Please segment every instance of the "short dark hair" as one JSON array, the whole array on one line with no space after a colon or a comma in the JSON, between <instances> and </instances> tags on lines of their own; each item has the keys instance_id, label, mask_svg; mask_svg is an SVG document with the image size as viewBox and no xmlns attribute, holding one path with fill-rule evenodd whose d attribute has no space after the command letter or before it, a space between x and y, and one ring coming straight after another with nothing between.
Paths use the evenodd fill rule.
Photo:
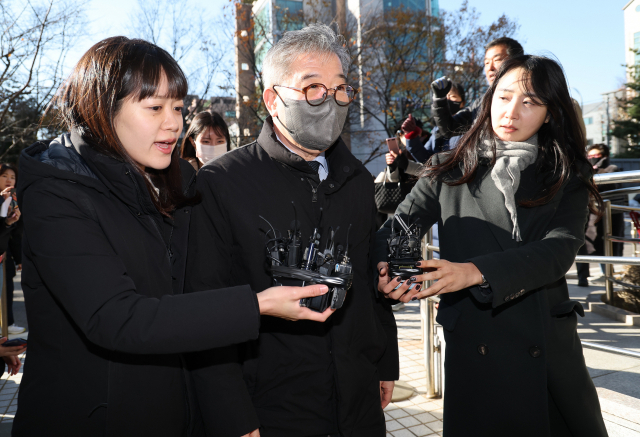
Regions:
<instances>
[{"instance_id":1,"label":"short dark hair","mask_svg":"<svg viewBox=\"0 0 640 437\"><path fill-rule=\"evenodd\" d=\"M212 128L218 134L224 136L227 142L227 151L230 151L230 136L228 127L222 116L216 112L210 111L205 111L197 114L192 120L183 140L181 148L181 157L188 160L196 158L196 150L191 141L189 141L190 137L195 142L196 138L207 129ZM199 163L197 167L201 167Z\"/></svg>"},{"instance_id":2,"label":"short dark hair","mask_svg":"<svg viewBox=\"0 0 640 437\"><path fill-rule=\"evenodd\" d=\"M524 55L524 50L520 43L513 39L508 37L501 37L493 40L486 45L485 49L485 53L491 48L496 46L503 45L507 47L507 53L508 57L512 57L517 56Z\"/></svg>"},{"instance_id":3,"label":"short dark hair","mask_svg":"<svg viewBox=\"0 0 640 437\"><path fill-rule=\"evenodd\" d=\"M81 58L48 109L57 108L61 119L69 130L75 130L93 147L102 153L130 164L135 170L145 174L144 180L154 205L164 215L170 215L176 208L189 201L183 194L182 179L177 149L172 152L170 165L164 170L141 169L125 149L116 133L114 120L125 99L137 101L154 96L164 76L168 82L168 98L183 99L187 93L187 79L177 62L163 49L147 41L118 36L102 40L89 49Z\"/></svg>"},{"instance_id":4,"label":"short dark hair","mask_svg":"<svg viewBox=\"0 0 640 437\"><path fill-rule=\"evenodd\" d=\"M599 144L594 144L588 147L587 149L587 153L592 150L599 150L603 156L604 157L609 157L610 153L610 149L609 148L606 144L601 143ZM2 174L1 171L0 174Z\"/></svg>"},{"instance_id":5,"label":"short dark hair","mask_svg":"<svg viewBox=\"0 0 640 437\"><path fill-rule=\"evenodd\" d=\"M454 82L452 84L452 89L455 89L456 92L460 97L463 103L466 103L466 95L463 87L461 84Z\"/></svg>"}]
</instances>

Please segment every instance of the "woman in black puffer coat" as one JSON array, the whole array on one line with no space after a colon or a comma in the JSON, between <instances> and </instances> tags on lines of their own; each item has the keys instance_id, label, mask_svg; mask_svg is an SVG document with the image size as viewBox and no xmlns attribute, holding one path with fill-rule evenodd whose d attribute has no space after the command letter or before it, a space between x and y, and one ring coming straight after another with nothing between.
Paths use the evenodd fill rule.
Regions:
<instances>
[{"instance_id":1,"label":"woman in black puffer coat","mask_svg":"<svg viewBox=\"0 0 640 437\"><path fill-rule=\"evenodd\" d=\"M199 434L183 353L230 345L258 337L260 313L296 319L305 317L323 321L329 314L320 315L298 305L299 297L321 294L327 287L283 287L256 294L247 286L182 294L191 207L198 199L194 191L195 171L187 162L179 159L175 146L182 129L182 108L187 89L186 78L178 65L163 49L144 41L114 36L95 45L81 59L55 102L70 132L49 142L38 142L23 151L20 161L21 177L17 192L24 218L23 286L30 329L29 355L21 385L13 436L134 436L173 437Z\"/></svg>"}]
</instances>

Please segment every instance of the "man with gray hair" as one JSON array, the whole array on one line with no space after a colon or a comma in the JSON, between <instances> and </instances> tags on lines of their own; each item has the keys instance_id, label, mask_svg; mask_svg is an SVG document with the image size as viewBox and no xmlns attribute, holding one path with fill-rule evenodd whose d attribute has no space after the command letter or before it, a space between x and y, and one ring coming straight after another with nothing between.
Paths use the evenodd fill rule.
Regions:
<instances>
[{"instance_id":1,"label":"man with gray hair","mask_svg":"<svg viewBox=\"0 0 640 437\"><path fill-rule=\"evenodd\" d=\"M346 81L350 58L344 39L323 24L314 24L300 30L287 32L269 51L263 63L264 101L269 115L256 142L230 152L204 165L198 175L197 188L203 200L194 210L191 225L187 279L194 291L249 283L257 291L275 283L268 269L274 256L265 249L267 243L298 229L303 252L309 241L318 239L320 248L342 245L353 267L353 280L342 306L323 323L307 321L292 322L263 315L259 339L242 346L235 361L227 351L213 350L193 360L193 380L208 436L314 437L318 436L385 437L384 407L389 403L399 368L396 324L387 299L377 295L372 283L375 274L368 259L376 231L373 177L351 153L340 138L349 107L357 93ZM290 279L288 285L301 285L300 281Z\"/></svg>"}]
</instances>

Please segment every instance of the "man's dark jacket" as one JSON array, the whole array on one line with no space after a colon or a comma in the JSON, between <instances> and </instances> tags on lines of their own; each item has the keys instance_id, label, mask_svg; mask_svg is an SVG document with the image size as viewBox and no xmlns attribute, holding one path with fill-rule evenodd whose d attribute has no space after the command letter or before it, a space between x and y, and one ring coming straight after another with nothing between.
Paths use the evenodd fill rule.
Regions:
<instances>
[{"instance_id":1,"label":"man's dark jacket","mask_svg":"<svg viewBox=\"0 0 640 437\"><path fill-rule=\"evenodd\" d=\"M585 183L574 173L548 203L535 207L517 207L517 218L523 241L518 242L512 238L513 225L502 194L493 180L487 160L483 159L472 182L454 186L422 177L398 208L397 213L408 214L411 209L411 223L419 219L423 230L438 222L441 259L457 263L472 262L489 282L492 291L486 299L481 298L478 286L442 294L436 320L443 326L446 343L445 354L444 437L549 437L554 436L607 437L595 387L586 367L577 331L578 315L585 316L581 303L570 298L565 277L582 243L588 211L589 194ZM520 184L515 196L516 202L538 198L547 174L537 172L535 164L522 171ZM391 230L388 221L378 233L374 260L384 260L386 240ZM454 181L461 178L463 172L458 168L443 176L443 180ZM434 166L446 159L446 153L433 156ZM582 179L589 177L589 170L582 169ZM500 414L487 414L487 405Z\"/></svg>"},{"instance_id":2,"label":"man's dark jacket","mask_svg":"<svg viewBox=\"0 0 640 437\"><path fill-rule=\"evenodd\" d=\"M280 232L285 234L294 220L294 201L305 247L314 227L318 227L322 235L320 247L324 249L329 227L338 228L337 243L344 245L349 225L349 254L354 266L355 276L344 305L324 323L305 321L294 322L262 316L259 340L249 343L241 352L245 384L238 376L238 367L231 362L209 363L206 358L200 360L194 373L201 408L209 435L218 437L242 435L256 428L259 420L261 437L302 437L339 433L343 436L385 436L385 422L380 403L379 381L398 380L399 372L396 324L388 302L378 297L372 285L373 272L368 263L374 236L374 188L372 176L339 139L326 153L330 173L322 183L305 160L287 149L276 140L271 119L267 119L257 142L230 152L199 170L197 187L204 200L194 210L190 242L187 280L195 290L249 283L252 289L259 291L272 287L272 279L266 269L265 236L270 227L258 216L264 217ZM236 423L220 424L215 418L215 412ZM228 389L229 396L220 392L221 385ZM238 396L239 391L248 392L249 396Z\"/></svg>"},{"instance_id":3,"label":"man's dark jacket","mask_svg":"<svg viewBox=\"0 0 640 437\"><path fill-rule=\"evenodd\" d=\"M24 224L22 284L30 330L28 356L20 389L17 414L13 427L13 437L53 436L166 437L186 436L195 403L188 401L187 375L181 353L223 346L257 337L259 318L255 294L247 287L182 295L191 207L177 209L170 220L160 215L151 200L141 175L128 164L100 154L73 132L49 143L36 143L21 153L18 193ZM194 169L182 160L183 187L193 192Z\"/></svg>"}]
</instances>

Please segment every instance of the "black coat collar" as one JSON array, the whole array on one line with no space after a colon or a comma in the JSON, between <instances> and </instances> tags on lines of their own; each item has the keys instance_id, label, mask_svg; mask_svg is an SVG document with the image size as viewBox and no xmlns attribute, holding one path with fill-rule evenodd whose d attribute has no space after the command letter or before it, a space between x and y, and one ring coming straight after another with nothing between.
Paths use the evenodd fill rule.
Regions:
<instances>
[{"instance_id":1,"label":"black coat collar","mask_svg":"<svg viewBox=\"0 0 640 437\"><path fill-rule=\"evenodd\" d=\"M100 152L95 146L91 145L76 131L72 129L71 134L71 140L73 145L99 179L109 190L114 195L136 212L143 212L147 214L159 214L159 213L152 201L142 176L138 170L133 168L131 164L124 162Z\"/></svg>"},{"instance_id":2,"label":"black coat collar","mask_svg":"<svg viewBox=\"0 0 640 437\"><path fill-rule=\"evenodd\" d=\"M304 174L309 178L313 179L319 182L317 174L313 170L303 158L287 149L278 141L273 128L273 122L272 117L268 117L265 121L260 134L257 140L258 145L273 159L283 164ZM342 185L354 172L362 166L361 162L355 158L345 145L341 138L339 138L325 153L329 168L329 174L327 179L334 183L335 188Z\"/></svg>"}]
</instances>

